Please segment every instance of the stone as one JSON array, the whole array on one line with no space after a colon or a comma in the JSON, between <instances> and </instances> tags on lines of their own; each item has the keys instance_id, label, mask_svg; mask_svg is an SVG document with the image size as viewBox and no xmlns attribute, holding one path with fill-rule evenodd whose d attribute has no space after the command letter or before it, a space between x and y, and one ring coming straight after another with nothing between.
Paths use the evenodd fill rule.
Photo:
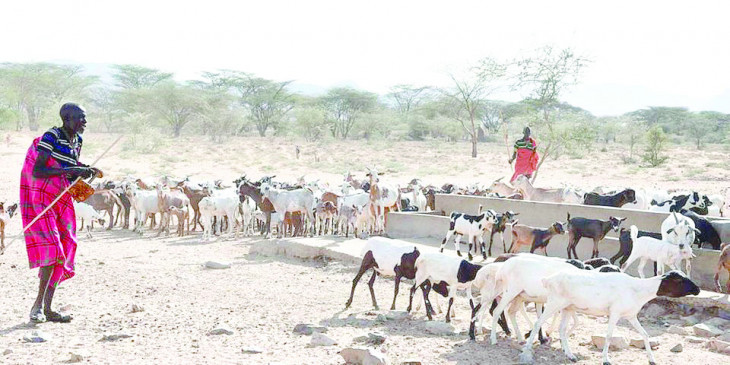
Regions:
<instances>
[{"instance_id":1,"label":"stone","mask_svg":"<svg viewBox=\"0 0 730 365\"><path fill-rule=\"evenodd\" d=\"M678 353L683 351L683 345L682 343L678 343L670 349L671 352Z\"/></svg>"},{"instance_id":2,"label":"stone","mask_svg":"<svg viewBox=\"0 0 730 365\"><path fill-rule=\"evenodd\" d=\"M728 320L730 320L730 311L722 310L724 309L719 309L717 314L718 316L719 317Z\"/></svg>"},{"instance_id":3,"label":"stone","mask_svg":"<svg viewBox=\"0 0 730 365\"><path fill-rule=\"evenodd\" d=\"M402 320L408 318L410 314L409 313L405 311L400 311L392 310L385 314L386 319L391 320Z\"/></svg>"},{"instance_id":4,"label":"stone","mask_svg":"<svg viewBox=\"0 0 730 365\"><path fill-rule=\"evenodd\" d=\"M3 351L3 355L6 356L13 353L14 352L10 349L7 349Z\"/></svg>"},{"instance_id":5,"label":"stone","mask_svg":"<svg viewBox=\"0 0 730 365\"><path fill-rule=\"evenodd\" d=\"M314 326L310 324L298 324L294 327L293 332L296 333L306 335L311 335L314 333L326 333L328 328L319 326Z\"/></svg>"},{"instance_id":6,"label":"stone","mask_svg":"<svg viewBox=\"0 0 730 365\"><path fill-rule=\"evenodd\" d=\"M711 339L707 342L706 347L709 349L715 351L722 352L729 348L730 348L730 342L721 341L716 339Z\"/></svg>"},{"instance_id":7,"label":"stone","mask_svg":"<svg viewBox=\"0 0 730 365\"><path fill-rule=\"evenodd\" d=\"M695 343L695 344L699 343L703 343L707 341L703 338L698 337L694 336L688 336L684 338L686 339L685 340L690 343Z\"/></svg>"},{"instance_id":8,"label":"stone","mask_svg":"<svg viewBox=\"0 0 730 365\"><path fill-rule=\"evenodd\" d=\"M25 342L36 343L40 343L49 341L53 337L49 334L45 333L41 331L33 331L32 333L25 335L23 339L24 339Z\"/></svg>"},{"instance_id":9,"label":"stone","mask_svg":"<svg viewBox=\"0 0 730 365\"><path fill-rule=\"evenodd\" d=\"M687 330L681 327L675 325L671 325L666 331L667 333L684 336L688 335L688 334Z\"/></svg>"},{"instance_id":10,"label":"stone","mask_svg":"<svg viewBox=\"0 0 730 365\"><path fill-rule=\"evenodd\" d=\"M693 326L701 322L702 322L700 317L697 315L694 315L690 316L682 318L682 320L686 326Z\"/></svg>"},{"instance_id":11,"label":"stone","mask_svg":"<svg viewBox=\"0 0 730 365\"><path fill-rule=\"evenodd\" d=\"M203 265L207 268L212 269L229 269L231 266L231 264L227 262L217 261L208 261Z\"/></svg>"},{"instance_id":12,"label":"stone","mask_svg":"<svg viewBox=\"0 0 730 365\"><path fill-rule=\"evenodd\" d=\"M225 325L220 325L209 332L208 331L208 335L232 335L234 332L229 326Z\"/></svg>"},{"instance_id":13,"label":"stone","mask_svg":"<svg viewBox=\"0 0 730 365\"><path fill-rule=\"evenodd\" d=\"M368 341L373 344L375 345L379 345L385 342L386 340L386 336L380 333L374 332L368 334Z\"/></svg>"},{"instance_id":14,"label":"stone","mask_svg":"<svg viewBox=\"0 0 730 365\"><path fill-rule=\"evenodd\" d=\"M454 334L454 328L451 324L439 321L429 321L424 323L425 331L428 333L436 335L450 335Z\"/></svg>"},{"instance_id":15,"label":"stone","mask_svg":"<svg viewBox=\"0 0 730 365\"><path fill-rule=\"evenodd\" d=\"M375 320L376 322L383 323L387 321L387 317L386 316L382 314L378 314Z\"/></svg>"},{"instance_id":16,"label":"stone","mask_svg":"<svg viewBox=\"0 0 730 365\"><path fill-rule=\"evenodd\" d=\"M337 345L337 341L321 333L313 333L311 339L310 343L307 347L329 346Z\"/></svg>"},{"instance_id":17,"label":"stone","mask_svg":"<svg viewBox=\"0 0 730 365\"><path fill-rule=\"evenodd\" d=\"M68 360L65 361L68 363L76 363L84 361L86 357L80 354L74 353L75 352L70 352L69 355L70 356Z\"/></svg>"},{"instance_id":18,"label":"stone","mask_svg":"<svg viewBox=\"0 0 730 365\"><path fill-rule=\"evenodd\" d=\"M666 312L664 308L661 305L653 303L651 304L650 304L641 311L641 314L645 316L646 317L657 318L661 316Z\"/></svg>"},{"instance_id":19,"label":"stone","mask_svg":"<svg viewBox=\"0 0 730 365\"><path fill-rule=\"evenodd\" d=\"M339 353L343 358L347 364L360 365L387 365L388 361L385 355L379 351L373 349L363 348L344 348Z\"/></svg>"},{"instance_id":20,"label":"stone","mask_svg":"<svg viewBox=\"0 0 730 365\"><path fill-rule=\"evenodd\" d=\"M641 337L637 339L631 339L630 342L630 346L638 348L643 349L645 348L644 341ZM650 346L653 350L659 346L659 341L655 339L649 338Z\"/></svg>"},{"instance_id":21,"label":"stone","mask_svg":"<svg viewBox=\"0 0 730 365\"><path fill-rule=\"evenodd\" d=\"M692 326L693 329L696 336L709 338L710 337L716 337L724 333L719 329L714 326L702 323Z\"/></svg>"},{"instance_id":22,"label":"stone","mask_svg":"<svg viewBox=\"0 0 730 365\"><path fill-rule=\"evenodd\" d=\"M365 343L369 341L369 337L367 336L360 336L353 338L353 342L361 343Z\"/></svg>"},{"instance_id":23,"label":"stone","mask_svg":"<svg viewBox=\"0 0 730 365\"><path fill-rule=\"evenodd\" d=\"M719 340L723 341L730 342L730 331L726 331L726 332L718 337Z\"/></svg>"},{"instance_id":24,"label":"stone","mask_svg":"<svg viewBox=\"0 0 730 365\"><path fill-rule=\"evenodd\" d=\"M728 327L730 327L730 321L727 320L719 317L715 317L710 319L703 322L704 324L713 326L718 328L721 329Z\"/></svg>"},{"instance_id":25,"label":"stone","mask_svg":"<svg viewBox=\"0 0 730 365\"><path fill-rule=\"evenodd\" d=\"M629 342L625 337L621 336L614 336L610 338L609 345L609 349L614 350L621 350L625 349L629 347ZM606 339L605 335L593 335L591 338L592 343L599 349L603 349Z\"/></svg>"},{"instance_id":26,"label":"stone","mask_svg":"<svg viewBox=\"0 0 730 365\"><path fill-rule=\"evenodd\" d=\"M264 350L259 348L253 347L249 348L244 348L242 349L242 353L247 354L258 354L263 353Z\"/></svg>"},{"instance_id":27,"label":"stone","mask_svg":"<svg viewBox=\"0 0 730 365\"><path fill-rule=\"evenodd\" d=\"M417 360L409 359L406 360L401 362L400 365L422 365L421 361Z\"/></svg>"},{"instance_id":28,"label":"stone","mask_svg":"<svg viewBox=\"0 0 730 365\"><path fill-rule=\"evenodd\" d=\"M102 337L99 341L117 341L121 339L130 338L132 337L132 335L127 333L120 333L116 334L107 334Z\"/></svg>"},{"instance_id":29,"label":"stone","mask_svg":"<svg viewBox=\"0 0 730 365\"><path fill-rule=\"evenodd\" d=\"M131 313L137 313L145 311L143 307L136 304L132 304L131 309Z\"/></svg>"}]
</instances>

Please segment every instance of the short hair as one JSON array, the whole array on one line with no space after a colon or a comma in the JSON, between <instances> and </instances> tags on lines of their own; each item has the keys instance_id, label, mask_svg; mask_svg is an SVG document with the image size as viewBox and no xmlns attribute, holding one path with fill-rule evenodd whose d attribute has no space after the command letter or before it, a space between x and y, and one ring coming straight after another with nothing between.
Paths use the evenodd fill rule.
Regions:
<instances>
[{"instance_id":1,"label":"short hair","mask_svg":"<svg viewBox=\"0 0 730 365\"><path fill-rule=\"evenodd\" d=\"M61 118L64 123L80 113L85 113L84 108L75 103L70 103L70 102L62 105L59 113Z\"/></svg>"}]
</instances>

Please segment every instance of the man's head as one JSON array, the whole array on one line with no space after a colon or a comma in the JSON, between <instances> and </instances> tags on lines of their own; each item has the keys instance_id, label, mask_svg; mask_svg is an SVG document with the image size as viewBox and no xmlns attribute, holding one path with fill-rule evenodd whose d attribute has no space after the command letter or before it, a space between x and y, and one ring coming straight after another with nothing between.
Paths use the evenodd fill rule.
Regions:
<instances>
[{"instance_id":1,"label":"man's head","mask_svg":"<svg viewBox=\"0 0 730 365\"><path fill-rule=\"evenodd\" d=\"M59 113L61 118L63 122L63 126L68 130L72 131L73 133L80 134L84 132L86 124L86 116L85 109L77 104L73 103L65 103L61 108Z\"/></svg>"},{"instance_id":2,"label":"man's head","mask_svg":"<svg viewBox=\"0 0 730 365\"><path fill-rule=\"evenodd\" d=\"M525 138L529 138L531 135L531 131L530 127L525 127L523 131L524 135Z\"/></svg>"}]
</instances>

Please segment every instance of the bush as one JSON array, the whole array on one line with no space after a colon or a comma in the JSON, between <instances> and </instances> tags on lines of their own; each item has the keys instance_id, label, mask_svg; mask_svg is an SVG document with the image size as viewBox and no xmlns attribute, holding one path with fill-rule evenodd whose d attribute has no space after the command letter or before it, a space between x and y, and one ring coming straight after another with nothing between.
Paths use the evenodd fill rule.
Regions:
<instances>
[{"instance_id":1,"label":"bush","mask_svg":"<svg viewBox=\"0 0 730 365\"><path fill-rule=\"evenodd\" d=\"M660 154L664 151L667 140L667 137L662 129L658 126L654 126L646 133L647 144L643 158L650 166L655 167L660 165L667 160L668 156L663 156Z\"/></svg>"}]
</instances>

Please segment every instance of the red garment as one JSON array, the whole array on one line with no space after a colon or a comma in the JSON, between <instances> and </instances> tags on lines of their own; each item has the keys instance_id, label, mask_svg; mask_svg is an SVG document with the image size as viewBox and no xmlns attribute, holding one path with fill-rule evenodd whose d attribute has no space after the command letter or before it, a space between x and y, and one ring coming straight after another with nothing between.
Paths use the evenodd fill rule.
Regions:
<instances>
[{"instance_id":1,"label":"red garment","mask_svg":"<svg viewBox=\"0 0 730 365\"><path fill-rule=\"evenodd\" d=\"M532 173L536 171L539 158L539 156L536 150L537 144L535 140L531 136L529 139L535 149L523 148L517 148L517 155L514 168L515 172L510 180L511 183L520 175L524 175L528 177L532 177Z\"/></svg>"},{"instance_id":2,"label":"red garment","mask_svg":"<svg viewBox=\"0 0 730 365\"><path fill-rule=\"evenodd\" d=\"M25 232L26 246L30 268L50 266L54 267L49 284L55 287L61 282L74 276L74 262L77 245L76 234L76 221L72 198L69 194L65 194L62 198ZM48 178L33 178L33 169L38 155L37 146L40 138L36 138L28 150L21 174L20 189L20 206L22 219L24 227L28 224L60 194L70 184L65 176L55 176ZM61 167L57 161L51 157L48 161L48 167Z\"/></svg>"}]
</instances>

